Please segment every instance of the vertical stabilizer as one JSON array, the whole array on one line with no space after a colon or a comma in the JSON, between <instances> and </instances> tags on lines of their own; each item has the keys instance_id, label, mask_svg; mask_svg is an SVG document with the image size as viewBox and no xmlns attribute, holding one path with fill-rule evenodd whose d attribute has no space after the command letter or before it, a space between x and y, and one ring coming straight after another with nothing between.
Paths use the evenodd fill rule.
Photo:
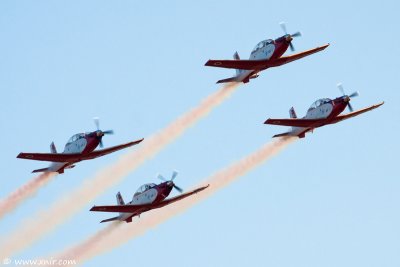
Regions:
<instances>
[{"instance_id":1,"label":"vertical stabilizer","mask_svg":"<svg viewBox=\"0 0 400 267\"><path fill-rule=\"evenodd\" d=\"M50 150L52 154L53 153L56 154L57 152L54 142L52 142L50 146Z\"/></svg>"},{"instance_id":2,"label":"vertical stabilizer","mask_svg":"<svg viewBox=\"0 0 400 267\"><path fill-rule=\"evenodd\" d=\"M293 107L289 110L290 118L297 118L296 112L295 111Z\"/></svg>"},{"instance_id":3,"label":"vertical stabilizer","mask_svg":"<svg viewBox=\"0 0 400 267\"><path fill-rule=\"evenodd\" d=\"M125 203L120 192L118 192L116 196L117 204L120 205L125 205Z\"/></svg>"},{"instance_id":4,"label":"vertical stabilizer","mask_svg":"<svg viewBox=\"0 0 400 267\"><path fill-rule=\"evenodd\" d=\"M233 56L233 59L236 60L240 60L240 57L237 51L236 51ZM236 75L239 76L243 73L243 70L239 69L236 69Z\"/></svg>"}]
</instances>

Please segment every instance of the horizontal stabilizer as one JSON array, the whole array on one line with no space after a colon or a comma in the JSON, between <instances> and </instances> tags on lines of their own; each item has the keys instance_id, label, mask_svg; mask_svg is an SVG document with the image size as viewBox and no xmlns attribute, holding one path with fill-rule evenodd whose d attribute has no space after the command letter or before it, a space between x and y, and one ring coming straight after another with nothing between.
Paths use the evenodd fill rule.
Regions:
<instances>
[{"instance_id":1,"label":"horizontal stabilizer","mask_svg":"<svg viewBox=\"0 0 400 267\"><path fill-rule=\"evenodd\" d=\"M119 219L119 216L115 217L114 217L107 219L103 220L99 223L109 222L110 221L114 221Z\"/></svg>"},{"instance_id":2,"label":"horizontal stabilizer","mask_svg":"<svg viewBox=\"0 0 400 267\"><path fill-rule=\"evenodd\" d=\"M32 171L32 173L43 172L50 172L49 168L43 168L41 169L37 169Z\"/></svg>"},{"instance_id":3,"label":"horizontal stabilizer","mask_svg":"<svg viewBox=\"0 0 400 267\"><path fill-rule=\"evenodd\" d=\"M277 134L273 136L273 138L287 136L292 136L291 132L284 132L286 133Z\"/></svg>"},{"instance_id":4,"label":"horizontal stabilizer","mask_svg":"<svg viewBox=\"0 0 400 267\"><path fill-rule=\"evenodd\" d=\"M255 73L252 71L240 71L240 73L236 76L230 78L224 79L217 81L217 83L237 82L240 83L238 82L248 83L250 78L255 78L259 76L257 75L252 75Z\"/></svg>"},{"instance_id":5,"label":"horizontal stabilizer","mask_svg":"<svg viewBox=\"0 0 400 267\"><path fill-rule=\"evenodd\" d=\"M307 131L304 131L296 133L292 132L287 132L279 134L274 135L273 138L280 137L290 136L295 137L304 138Z\"/></svg>"},{"instance_id":6,"label":"horizontal stabilizer","mask_svg":"<svg viewBox=\"0 0 400 267\"><path fill-rule=\"evenodd\" d=\"M235 76L230 78L219 80L218 79L217 83L222 83L235 82L239 82L238 79L238 78L239 77Z\"/></svg>"}]
</instances>

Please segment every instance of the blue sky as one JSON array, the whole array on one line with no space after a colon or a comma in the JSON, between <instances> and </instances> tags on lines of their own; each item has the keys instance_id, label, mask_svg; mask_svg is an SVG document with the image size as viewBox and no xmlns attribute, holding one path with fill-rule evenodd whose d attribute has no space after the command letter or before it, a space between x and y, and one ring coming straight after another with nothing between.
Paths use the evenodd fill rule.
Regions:
<instances>
[{"instance_id":1,"label":"blue sky","mask_svg":"<svg viewBox=\"0 0 400 267\"><path fill-rule=\"evenodd\" d=\"M319 129L289 147L273 159L197 206L121 247L88 262L89 266L106 266L131 262L136 265L197 266L240 266L247 265L293 266L399 266L400 239L398 206L400 185L397 168L399 144L395 134L400 131L398 116L400 112L397 76L399 67L398 5L396 1L330 1L254 2L232 1L170 2L166 3L122 1L1 1L0 6L0 83L1 93L0 118L2 133L2 175L1 198L32 178L31 170L48 166L45 162L22 161L15 158L19 152L47 152L52 140L60 151L69 137L78 132L95 130L92 117L100 116L102 129L114 129L116 135L104 137L104 145L109 146L150 135L163 127L217 89L216 80L232 76L232 70L203 67L205 60L231 58L235 50L245 59L259 40L279 37L282 33L278 23L286 20L289 32L302 31L303 36L294 40L297 52L331 42L325 51L282 67L265 71L256 79L238 89L233 96L150 161L94 201L68 222L16 258L34 258L56 252L101 229L99 221L108 215L87 212L93 204L113 204L118 190L127 201L141 184L148 182L158 182L155 176L158 171L168 177L174 168L181 172L175 181L180 187L189 188L216 171L250 153L269 141L271 136L287 128L262 125L267 117L287 117L289 108L294 106L298 115L303 116L311 103L322 97L334 98L340 94L335 84L340 80L348 93L359 89L361 96L351 102L355 109L382 101L386 104L371 112L339 124ZM114 162L123 151L85 163L57 178L14 212L0 221L0 238L36 211L43 210L64 192L74 189L103 166Z\"/></svg>"}]
</instances>

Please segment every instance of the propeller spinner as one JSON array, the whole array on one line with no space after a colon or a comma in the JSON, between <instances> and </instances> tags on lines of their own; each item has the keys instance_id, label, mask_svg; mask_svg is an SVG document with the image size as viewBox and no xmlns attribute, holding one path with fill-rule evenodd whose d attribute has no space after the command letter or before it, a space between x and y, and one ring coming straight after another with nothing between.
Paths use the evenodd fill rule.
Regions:
<instances>
[{"instance_id":1,"label":"propeller spinner","mask_svg":"<svg viewBox=\"0 0 400 267\"><path fill-rule=\"evenodd\" d=\"M173 181L176 177L178 174L178 172L177 171L173 171L172 175L170 180L167 180L160 174L159 173L157 177L161 180L165 182L169 182L167 183L171 185L179 192L182 193L183 191L183 189L182 189L176 185L175 184Z\"/></svg>"},{"instance_id":2,"label":"propeller spinner","mask_svg":"<svg viewBox=\"0 0 400 267\"><path fill-rule=\"evenodd\" d=\"M107 134L112 134L114 133L113 130L109 130L103 131L100 130L99 118L98 117L94 117L93 119L96 127L97 131L96 130L98 138L100 138L100 142L99 145L102 149L103 147L102 137Z\"/></svg>"},{"instance_id":3,"label":"propeller spinner","mask_svg":"<svg viewBox=\"0 0 400 267\"><path fill-rule=\"evenodd\" d=\"M338 83L337 86L343 95L347 100L347 107L348 107L350 112L353 112L353 108L350 103L351 98L359 96L359 92L357 91L356 91L349 95L346 95L343 87L342 83Z\"/></svg>"},{"instance_id":4,"label":"propeller spinner","mask_svg":"<svg viewBox=\"0 0 400 267\"><path fill-rule=\"evenodd\" d=\"M281 22L279 23L281 27L285 34L286 39L289 43L290 48L292 52L295 50L294 45L293 47L292 41L294 37L298 37L302 36L301 32L299 31L293 34L288 34L287 31L286 24L285 22Z\"/></svg>"}]
</instances>

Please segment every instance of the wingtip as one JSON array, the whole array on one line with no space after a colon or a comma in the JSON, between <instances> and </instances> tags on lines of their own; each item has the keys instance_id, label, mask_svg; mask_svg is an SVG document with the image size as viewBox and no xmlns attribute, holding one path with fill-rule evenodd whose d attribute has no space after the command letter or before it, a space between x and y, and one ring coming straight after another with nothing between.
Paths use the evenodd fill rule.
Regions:
<instances>
[{"instance_id":1,"label":"wingtip","mask_svg":"<svg viewBox=\"0 0 400 267\"><path fill-rule=\"evenodd\" d=\"M131 142L131 144L136 145L140 143L145 139L143 138L136 140Z\"/></svg>"}]
</instances>

